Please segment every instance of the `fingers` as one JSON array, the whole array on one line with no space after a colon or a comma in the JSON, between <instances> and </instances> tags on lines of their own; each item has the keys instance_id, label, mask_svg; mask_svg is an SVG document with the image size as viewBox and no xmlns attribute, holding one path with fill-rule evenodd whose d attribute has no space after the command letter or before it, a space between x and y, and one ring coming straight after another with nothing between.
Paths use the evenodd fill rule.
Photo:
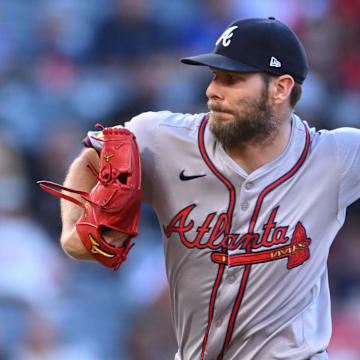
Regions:
<instances>
[{"instance_id":1,"label":"fingers","mask_svg":"<svg viewBox=\"0 0 360 360\"><path fill-rule=\"evenodd\" d=\"M105 227L103 227L101 231L102 238L109 244L115 247L122 247L125 243L129 236L128 234L119 232Z\"/></svg>"}]
</instances>

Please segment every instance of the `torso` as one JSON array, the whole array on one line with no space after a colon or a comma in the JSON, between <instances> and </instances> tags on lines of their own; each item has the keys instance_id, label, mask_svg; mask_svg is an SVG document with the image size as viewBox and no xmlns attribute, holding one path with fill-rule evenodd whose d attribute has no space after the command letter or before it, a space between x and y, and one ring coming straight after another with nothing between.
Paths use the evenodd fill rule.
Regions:
<instances>
[{"instance_id":1,"label":"torso","mask_svg":"<svg viewBox=\"0 0 360 360\"><path fill-rule=\"evenodd\" d=\"M326 264L330 245L345 219L345 209L339 209L339 170L336 163L336 146L333 135L319 133L309 127L297 117L293 116L291 137L287 147L281 156L256 170L249 175L234 162L214 139L208 128L205 114L186 115L163 112L146 114L142 121L128 123L127 127L137 136L142 156L146 199L156 212L162 229L167 273L169 282L175 331L179 346L177 360L197 359L202 360L275 359L280 360L327 359L326 350L331 334L330 301Z\"/></svg>"}]
</instances>

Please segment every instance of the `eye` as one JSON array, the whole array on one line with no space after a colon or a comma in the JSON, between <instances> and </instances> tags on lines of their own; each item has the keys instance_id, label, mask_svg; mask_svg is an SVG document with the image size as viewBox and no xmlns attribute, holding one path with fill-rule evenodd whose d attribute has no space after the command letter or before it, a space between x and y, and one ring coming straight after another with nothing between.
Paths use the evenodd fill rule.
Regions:
<instances>
[{"instance_id":1,"label":"eye","mask_svg":"<svg viewBox=\"0 0 360 360\"><path fill-rule=\"evenodd\" d=\"M239 81L239 77L234 75L228 74L226 80L227 78L227 82L231 84L236 82Z\"/></svg>"}]
</instances>

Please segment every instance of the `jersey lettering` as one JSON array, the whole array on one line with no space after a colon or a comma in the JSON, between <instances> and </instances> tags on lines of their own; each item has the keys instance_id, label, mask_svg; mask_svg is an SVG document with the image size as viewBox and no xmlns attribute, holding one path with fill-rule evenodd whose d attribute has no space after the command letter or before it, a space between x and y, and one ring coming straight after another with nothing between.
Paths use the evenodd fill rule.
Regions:
<instances>
[{"instance_id":1,"label":"jersey lettering","mask_svg":"<svg viewBox=\"0 0 360 360\"><path fill-rule=\"evenodd\" d=\"M203 238L204 234L210 231L211 229L209 226L209 225L216 214L217 213L212 213L208 215L202 226L198 227L197 231L197 235L194 242L194 246L200 249L202 248L206 248L207 247L207 243L203 244L201 244L201 239Z\"/></svg>"},{"instance_id":2,"label":"jersey lettering","mask_svg":"<svg viewBox=\"0 0 360 360\"><path fill-rule=\"evenodd\" d=\"M166 236L169 237L173 232L177 232L185 246L190 247L194 247L194 243L188 242L187 237L186 239L185 233L193 228L194 222L191 220L186 226L185 224L187 217L196 205L192 204L182 210L172 219L170 223L166 229L164 229Z\"/></svg>"},{"instance_id":3,"label":"jersey lettering","mask_svg":"<svg viewBox=\"0 0 360 360\"><path fill-rule=\"evenodd\" d=\"M195 239L191 241L185 234L194 228L194 222L189 216L197 205L193 204L183 209L173 217L168 226L164 228L165 235L169 237L174 233L178 233L181 241L188 248L208 249L215 250L223 248L230 250L237 250L258 249L262 247L273 247L274 245L285 244L289 242L290 238L287 234L289 226L277 226L275 219L280 206L275 207L264 225L262 233L231 234L226 234L226 230L229 219L226 213L221 213L216 217L217 213L212 213L208 214L203 223L197 228ZM305 227L299 221L293 233L291 245L279 249L260 251L251 254L259 256L263 253L268 255L263 259L274 260L287 256L297 254L292 259L288 267L291 268L305 261L308 257L308 255L304 257L305 253L301 251L305 247L304 239L307 239ZM208 234L208 241L204 240L206 234ZM310 242L305 245L310 245Z\"/></svg>"}]
</instances>

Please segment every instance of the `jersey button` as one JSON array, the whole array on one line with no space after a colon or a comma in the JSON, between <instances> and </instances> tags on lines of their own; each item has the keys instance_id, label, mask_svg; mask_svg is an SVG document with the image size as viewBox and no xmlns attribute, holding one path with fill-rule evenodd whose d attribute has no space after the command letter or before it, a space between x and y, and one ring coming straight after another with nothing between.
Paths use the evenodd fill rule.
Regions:
<instances>
[{"instance_id":1,"label":"jersey button","mask_svg":"<svg viewBox=\"0 0 360 360\"><path fill-rule=\"evenodd\" d=\"M221 319L217 319L215 322L215 326L218 327L220 327L222 323L223 320Z\"/></svg>"},{"instance_id":2,"label":"jersey button","mask_svg":"<svg viewBox=\"0 0 360 360\"><path fill-rule=\"evenodd\" d=\"M244 203L241 205L241 209L244 211L245 211L249 208L249 204L248 203Z\"/></svg>"},{"instance_id":3,"label":"jersey button","mask_svg":"<svg viewBox=\"0 0 360 360\"><path fill-rule=\"evenodd\" d=\"M254 184L251 182L249 182L245 184L245 189L250 190L252 187L253 189Z\"/></svg>"},{"instance_id":4,"label":"jersey button","mask_svg":"<svg viewBox=\"0 0 360 360\"><path fill-rule=\"evenodd\" d=\"M231 275L227 278L227 282L230 284L234 283L236 279L237 278L233 275Z\"/></svg>"}]
</instances>

